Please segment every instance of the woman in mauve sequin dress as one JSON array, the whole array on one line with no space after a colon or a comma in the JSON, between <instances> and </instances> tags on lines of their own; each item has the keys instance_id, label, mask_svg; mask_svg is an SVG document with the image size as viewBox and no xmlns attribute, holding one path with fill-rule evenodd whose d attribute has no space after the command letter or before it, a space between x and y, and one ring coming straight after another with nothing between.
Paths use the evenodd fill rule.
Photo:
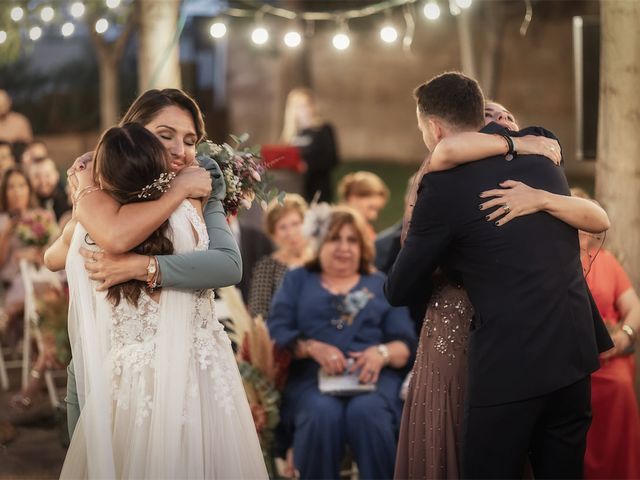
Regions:
<instances>
[{"instance_id":1,"label":"woman in mauve sequin dress","mask_svg":"<svg viewBox=\"0 0 640 480\"><path fill-rule=\"evenodd\" d=\"M394 477L398 479L460 478L459 459L467 370L467 340L473 314L473 308L464 288L440 270L434 275L432 293L428 304L403 412ZM508 183L495 204L486 207L510 205L508 210L501 208L487 216L488 221L498 221L498 227L518 216L544 211L577 228L594 232L608 229L608 219L604 211L582 202L576 204L580 199L556 195L533 189L519 182ZM405 237L421 178L428 171L451 168L457 164L502 154L507 150L506 140L499 136L468 132L444 139L420 168L413 183L404 219L403 238ZM560 158L551 148L558 144L544 137L512 137L518 152L544 155L559 163ZM512 115L501 105L491 102L484 107L487 123L494 121L513 131L520 130ZM449 158L443 159L442 154L445 141Z\"/></svg>"}]
</instances>

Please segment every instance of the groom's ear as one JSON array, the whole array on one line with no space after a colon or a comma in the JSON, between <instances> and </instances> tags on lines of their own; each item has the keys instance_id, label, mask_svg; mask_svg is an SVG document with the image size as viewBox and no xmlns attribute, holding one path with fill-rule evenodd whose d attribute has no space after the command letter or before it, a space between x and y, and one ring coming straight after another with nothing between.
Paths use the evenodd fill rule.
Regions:
<instances>
[{"instance_id":1,"label":"groom's ear","mask_svg":"<svg viewBox=\"0 0 640 480\"><path fill-rule=\"evenodd\" d=\"M440 141L444 136L444 132L442 126L438 120L438 119L432 117L428 119L428 123L429 129L432 135L432 137L436 142L436 143Z\"/></svg>"}]
</instances>

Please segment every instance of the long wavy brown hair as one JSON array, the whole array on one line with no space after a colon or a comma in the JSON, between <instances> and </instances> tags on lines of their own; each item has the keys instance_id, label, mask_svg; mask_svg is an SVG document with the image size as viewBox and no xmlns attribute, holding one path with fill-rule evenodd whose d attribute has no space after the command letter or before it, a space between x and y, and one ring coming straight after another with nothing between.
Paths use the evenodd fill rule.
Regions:
<instances>
[{"instance_id":1,"label":"long wavy brown hair","mask_svg":"<svg viewBox=\"0 0 640 480\"><path fill-rule=\"evenodd\" d=\"M159 199L163 192L157 188L151 188L144 199L140 195L145 187L154 183L164 173L169 172L169 156L167 151L157 138L140 124L134 123L126 123L119 127L113 127L103 134L94 153L93 172L95 181L120 204L125 204ZM168 219L143 242L132 251L144 255L161 255L173 253L173 244L167 236L169 225ZM147 288L146 283L138 280L132 280L109 288L107 297L116 307L123 298L136 307L142 290Z\"/></svg>"}]
</instances>

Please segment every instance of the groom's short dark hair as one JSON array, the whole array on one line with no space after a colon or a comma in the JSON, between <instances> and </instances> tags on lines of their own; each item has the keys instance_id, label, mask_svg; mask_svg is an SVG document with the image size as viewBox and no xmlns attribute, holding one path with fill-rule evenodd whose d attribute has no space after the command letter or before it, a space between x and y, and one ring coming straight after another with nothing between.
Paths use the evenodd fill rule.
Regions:
<instances>
[{"instance_id":1,"label":"groom's short dark hair","mask_svg":"<svg viewBox=\"0 0 640 480\"><path fill-rule=\"evenodd\" d=\"M441 118L452 126L458 128L479 130L484 124L484 99L483 94L477 81L458 72L446 72L435 77L414 89L414 95L420 113L425 116L433 116Z\"/></svg>"}]
</instances>

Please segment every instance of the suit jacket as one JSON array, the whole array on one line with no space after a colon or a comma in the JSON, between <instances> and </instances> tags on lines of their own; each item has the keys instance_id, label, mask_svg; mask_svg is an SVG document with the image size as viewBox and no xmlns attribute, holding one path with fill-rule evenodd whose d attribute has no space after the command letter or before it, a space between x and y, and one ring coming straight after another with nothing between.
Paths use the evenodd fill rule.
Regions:
<instances>
[{"instance_id":1,"label":"suit jacket","mask_svg":"<svg viewBox=\"0 0 640 480\"><path fill-rule=\"evenodd\" d=\"M387 274L394 262L399 251L400 251L401 243L402 222L399 222L379 233L375 241L375 247L376 255L374 263L377 269L386 274Z\"/></svg>"},{"instance_id":2,"label":"suit jacket","mask_svg":"<svg viewBox=\"0 0 640 480\"><path fill-rule=\"evenodd\" d=\"M520 155L510 163L500 156L464 165L448 171L429 173L423 177L406 241L389 275L386 290L390 302L395 305L410 304L423 296L433 271L443 259L447 266L460 273L475 310L469 340L469 375L468 400L472 406L493 405L536 397L574 383L599 368L598 352L607 349L612 345L597 310L593 308L581 267L577 230L544 212L516 218L500 228L485 218L489 211L479 211L481 191L498 188L499 183L508 179L521 181L532 187L566 195L570 194L564 171L542 156ZM556 138L544 129L533 127L522 131L518 135L537 134ZM481 130L487 134L505 131L495 123Z\"/></svg>"}]
</instances>

